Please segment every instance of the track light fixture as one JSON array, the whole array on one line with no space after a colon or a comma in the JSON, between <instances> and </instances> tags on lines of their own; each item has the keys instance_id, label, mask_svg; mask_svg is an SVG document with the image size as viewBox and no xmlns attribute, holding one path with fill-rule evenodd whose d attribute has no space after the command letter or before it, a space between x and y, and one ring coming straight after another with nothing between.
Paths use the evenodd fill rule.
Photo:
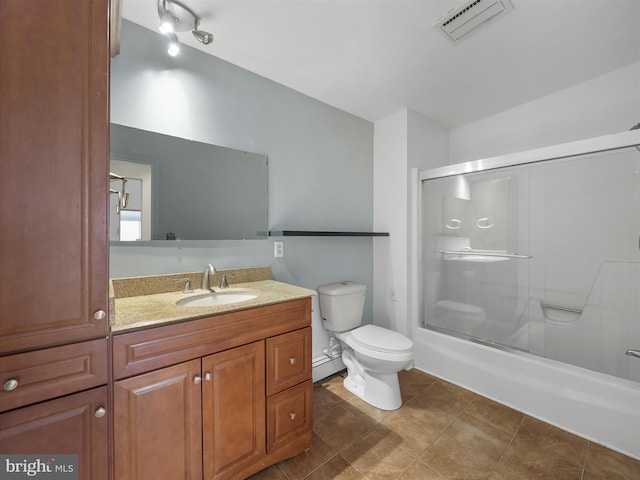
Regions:
<instances>
[{"instance_id":1,"label":"track light fixture","mask_svg":"<svg viewBox=\"0 0 640 480\"><path fill-rule=\"evenodd\" d=\"M207 45L213 42L213 36L211 33L204 31L196 29L195 28L192 32L193 36L199 41L205 45Z\"/></svg>"},{"instance_id":2,"label":"track light fixture","mask_svg":"<svg viewBox=\"0 0 640 480\"><path fill-rule=\"evenodd\" d=\"M164 34L170 37L170 42L168 52L171 56L177 55L180 49L176 32L182 32L191 30L194 37L200 42L205 45L211 44L214 38L212 33L199 29L200 19L187 5L177 0L158 0L157 7L160 21L159 30Z\"/></svg>"}]
</instances>

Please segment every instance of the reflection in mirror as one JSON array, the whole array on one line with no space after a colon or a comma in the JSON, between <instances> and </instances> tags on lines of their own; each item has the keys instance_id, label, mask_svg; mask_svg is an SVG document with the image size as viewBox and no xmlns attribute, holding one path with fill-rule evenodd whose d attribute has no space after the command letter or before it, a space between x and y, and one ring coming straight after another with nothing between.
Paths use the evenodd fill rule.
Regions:
<instances>
[{"instance_id":1,"label":"reflection in mirror","mask_svg":"<svg viewBox=\"0 0 640 480\"><path fill-rule=\"evenodd\" d=\"M267 173L268 160L266 156L198 142L119 125L111 124L111 171L126 177L129 202L126 208L116 213L117 198L112 194L110 217L110 240L115 241L158 240L224 240L265 238L258 233L268 230L267 210L268 206Z\"/></svg>"},{"instance_id":2,"label":"reflection in mirror","mask_svg":"<svg viewBox=\"0 0 640 480\"><path fill-rule=\"evenodd\" d=\"M110 216L110 241L128 241L151 240L151 184L151 165L115 159L116 154L112 153L110 169L117 172L121 176L127 179L125 186L128 197L127 204L119 209L117 205L120 196L111 195Z\"/></svg>"}]
</instances>

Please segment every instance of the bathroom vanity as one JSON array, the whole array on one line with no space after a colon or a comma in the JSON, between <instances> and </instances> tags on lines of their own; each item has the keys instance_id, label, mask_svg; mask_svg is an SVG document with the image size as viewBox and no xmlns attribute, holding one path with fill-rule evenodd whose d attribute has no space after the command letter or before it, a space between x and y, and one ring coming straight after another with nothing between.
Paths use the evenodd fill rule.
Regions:
<instances>
[{"instance_id":1,"label":"bathroom vanity","mask_svg":"<svg viewBox=\"0 0 640 480\"><path fill-rule=\"evenodd\" d=\"M219 295L249 291L256 292L256 298L220 306L200 307L179 306L181 301L204 296L202 289L187 295L181 291L116 299L113 343L114 477L120 479L151 478L220 479L242 479L279 461L296 455L311 447L312 411L311 351L311 291L269 280L260 280L217 291ZM158 319L145 318L157 314Z\"/></svg>"}]
</instances>

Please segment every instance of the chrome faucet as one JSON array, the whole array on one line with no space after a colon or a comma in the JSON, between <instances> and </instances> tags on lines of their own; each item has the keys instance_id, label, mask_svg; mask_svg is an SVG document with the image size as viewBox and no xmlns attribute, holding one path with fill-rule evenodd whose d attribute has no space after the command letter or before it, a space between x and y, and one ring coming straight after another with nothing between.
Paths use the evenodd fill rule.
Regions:
<instances>
[{"instance_id":1,"label":"chrome faucet","mask_svg":"<svg viewBox=\"0 0 640 480\"><path fill-rule=\"evenodd\" d=\"M202 284L202 289L210 291L212 291L210 284L210 277L218 272L212 264L207 264L209 265L206 265L203 273Z\"/></svg>"}]
</instances>

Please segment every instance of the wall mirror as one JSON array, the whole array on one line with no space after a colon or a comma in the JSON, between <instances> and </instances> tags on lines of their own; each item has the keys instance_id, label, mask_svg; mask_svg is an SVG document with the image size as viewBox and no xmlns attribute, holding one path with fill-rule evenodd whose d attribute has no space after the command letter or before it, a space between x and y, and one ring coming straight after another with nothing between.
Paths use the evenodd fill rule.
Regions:
<instances>
[{"instance_id":1,"label":"wall mirror","mask_svg":"<svg viewBox=\"0 0 640 480\"><path fill-rule=\"evenodd\" d=\"M268 230L268 203L267 174L268 160L266 156L180 138L111 123L111 173L127 178L126 189L129 195L126 207L118 203L118 194L111 194L110 219L110 238L111 242L157 240L229 240L266 238L259 233ZM114 180L111 187L116 192L120 190L120 181Z\"/></svg>"}]
</instances>

